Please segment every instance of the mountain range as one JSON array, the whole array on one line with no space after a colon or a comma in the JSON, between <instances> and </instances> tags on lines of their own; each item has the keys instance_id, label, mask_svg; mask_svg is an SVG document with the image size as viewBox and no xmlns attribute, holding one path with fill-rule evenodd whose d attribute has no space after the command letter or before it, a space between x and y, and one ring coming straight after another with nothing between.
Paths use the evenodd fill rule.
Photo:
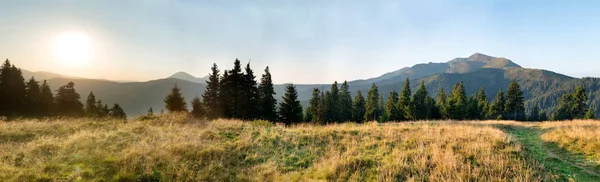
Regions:
<instances>
[{"instance_id":1,"label":"mountain range","mask_svg":"<svg viewBox=\"0 0 600 182\"><path fill-rule=\"evenodd\" d=\"M440 87L449 93L456 82L464 81L467 94L472 94L483 86L490 101L494 99L495 94L501 89L506 90L510 82L514 79L521 85L526 101L526 109L538 105L549 112L553 111L558 99L561 95L570 91L577 85L582 85L588 92L589 102L593 108L597 109L596 103L600 100L600 78L576 78L546 70L526 68L520 66L509 59L490 56L480 53L476 53L466 58L456 58L446 62L418 64L411 67L407 67L369 79L348 81L352 93L355 94L359 89L365 96L372 83L376 84L384 98L393 90L398 92L408 77L414 92L420 83L424 82L430 94L436 98ZM108 104L119 103L130 117L136 116L145 113L151 106L156 113L164 109L164 98L175 84L181 89L182 93L188 101L197 96L201 96L206 86L206 77L196 77L184 72L178 72L167 78L141 82L123 82L103 80L86 79L61 75L48 72L31 72L23 69L23 76L27 79L33 76L38 80L47 80L53 90L71 81L75 82L75 87L83 102L89 93L93 91L97 98ZM332 84L297 84L298 96L305 108L314 88L329 90ZM276 98L280 99L286 85L275 84Z\"/></svg>"}]
</instances>

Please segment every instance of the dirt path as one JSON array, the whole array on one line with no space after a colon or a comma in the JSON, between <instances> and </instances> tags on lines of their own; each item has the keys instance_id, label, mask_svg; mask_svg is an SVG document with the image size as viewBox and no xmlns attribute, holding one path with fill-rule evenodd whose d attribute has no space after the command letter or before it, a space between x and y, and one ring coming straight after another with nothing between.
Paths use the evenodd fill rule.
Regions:
<instances>
[{"instance_id":1,"label":"dirt path","mask_svg":"<svg viewBox=\"0 0 600 182\"><path fill-rule=\"evenodd\" d=\"M600 169L597 164L590 165L590 163L585 161L585 157L578 154L574 154L561 148L555 144L545 142L541 139L541 135L545 132L543 130L537 127L531 127L507 125L502 125L500 127L517 139L521 144L526 153L551 172L560 176L560 181L569 181L573 180L578 181L600 181Z\"/></svg>"}]
</instances>

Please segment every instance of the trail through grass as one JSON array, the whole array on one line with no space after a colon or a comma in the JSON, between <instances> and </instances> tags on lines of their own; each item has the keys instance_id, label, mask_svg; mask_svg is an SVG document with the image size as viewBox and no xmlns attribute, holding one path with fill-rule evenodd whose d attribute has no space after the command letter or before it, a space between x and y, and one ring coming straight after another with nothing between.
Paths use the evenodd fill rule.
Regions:
<instances>
[{"instance_id":1,"label":"trail through grass","mask_svg":"<svg viewBox=\"0 0 600 182\"><path fill-rule=\"evenodd\" d=\"M549 171L560 176L559 181L600 181L600 171L597 165L589 162L584 155L572 153L554 143L544 142L540 137L549 129L543 129L538 126L501 125L497 125L516 138L522 145L526 154L531 158L543 165Z\"/></svg>"}]
</instances>

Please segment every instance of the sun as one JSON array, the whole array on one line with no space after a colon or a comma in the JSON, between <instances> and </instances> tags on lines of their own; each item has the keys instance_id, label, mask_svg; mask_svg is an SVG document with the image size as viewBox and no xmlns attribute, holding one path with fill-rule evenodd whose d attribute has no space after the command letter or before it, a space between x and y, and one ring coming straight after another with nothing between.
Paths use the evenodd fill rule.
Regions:
<instances>
[{"instance_id":1,"label":"sun","mask_svg":"<svg viewBox=\"0 0 600 182\"><path fill-rule=\"evenodd\" d=\"M71 66L83 66L88 64L91 62L93 55L93 48L90 39L85 34L77 32L71 32L67 33L64 33L57 37L54 43L54 54L56 59L66 65Z\"/></svg>"}]
</instances>

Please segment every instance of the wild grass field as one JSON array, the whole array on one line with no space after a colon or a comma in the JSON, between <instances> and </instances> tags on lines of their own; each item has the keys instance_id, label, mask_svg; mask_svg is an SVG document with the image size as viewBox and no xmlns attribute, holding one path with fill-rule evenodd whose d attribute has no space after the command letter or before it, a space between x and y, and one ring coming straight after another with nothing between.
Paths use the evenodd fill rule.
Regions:
<instances>
[{"instance_id":1,"label":"wild grass field","mask_svg":"<svg viewBox=\"0 0 600 182\"><path fill-rule=\"evenodd\" d=\"M107 120L73 119L17 120L0 122L0 181L266 181L599 181L600 123L595 121L577 121L526 123L502 121L473 121L469 122L433 121L394 123L334 124L325 126L301 125L286 127L263 121L251 121L225 120L205 121L197 120L183 114L157 116L144 120Z\"/></svg>"}]
</instances>

